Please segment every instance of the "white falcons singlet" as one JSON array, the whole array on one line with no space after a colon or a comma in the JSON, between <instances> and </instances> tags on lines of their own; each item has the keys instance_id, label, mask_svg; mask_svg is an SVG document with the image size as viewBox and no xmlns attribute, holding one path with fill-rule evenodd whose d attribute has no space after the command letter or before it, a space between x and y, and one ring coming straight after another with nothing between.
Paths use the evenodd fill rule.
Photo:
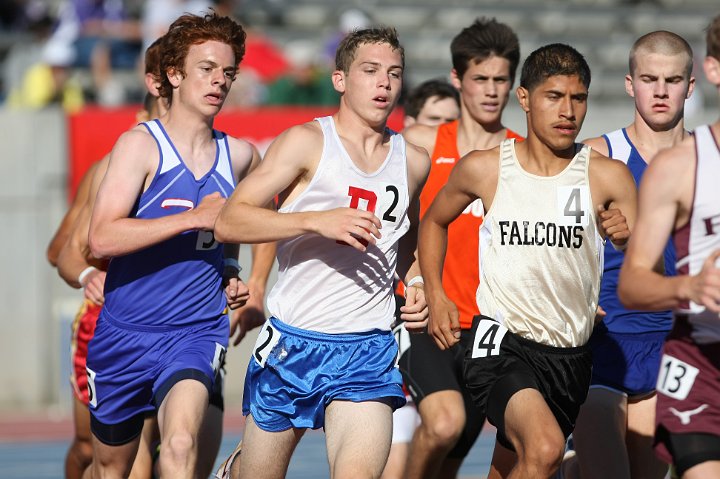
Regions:
<instances>
[{"instance_id":1,"label":"white falcons singlet","mask_svg":"<svg viewBox=\"0 0 720 479\"><path fill-rule=\"evenodd\" d=\"M550 178L527 173L517 161L513 140L505 140L500 146L500 163L497 190L491 206L480 229L480 264L481 276L477 296L480 312L503 323L511 332L539 343L557 347L573 347L585 344L589 338L593 327L602 270L602 255L603 241L598 233L588 179L589 147L583 147L561 173Z\"/></svg>"},{"instance_id":2,"label":"white falcons singlet","mask_svg":"<svg viewBox=\"0 0 720 479\"><path fill-rule=\"evenodd\" d=\"M688 223L674 232L673 239L677 254L677 271L679 275L697 275L701 270L704 262L711 253L720 247L720 190L717 183L720 178L720 153L717 141L708 125L698 126L694 133L696 149L696 166L694 198ZM692 339L698 344L703 344L720 342L720 319L717 314L694 302L685 302L676 311L687 315L692 326Z\"/></svg>"},{"instance_id":3,"label":"white falcons singlet","mask_svg":"<svg viewBox=\"0 0 720 479\"><path fill-rule=\"evenodd\" d=\"M343 146L335 128L332 117L316 118L321 127L324 138L323 152L316 172L305 190L293 201L279 209L280 213L329 210L341 207L349 207L372 211L382 222L381 237L374 246L370 245L362 252L350 246L313 234L307 234L291 239L278 242L277 254L279 265L278 279L268 298L268 309L273 316L292 326L329 334L362 332L376 329L388 331L394 319L395 305L393 290L393 278L397 262L398 240L407 232L410 223L407 214L409 203L405 142L401 135L391 132L389 153L381 166L374 173L365 173L356 166Z\"/></svg>"}]
</instances>

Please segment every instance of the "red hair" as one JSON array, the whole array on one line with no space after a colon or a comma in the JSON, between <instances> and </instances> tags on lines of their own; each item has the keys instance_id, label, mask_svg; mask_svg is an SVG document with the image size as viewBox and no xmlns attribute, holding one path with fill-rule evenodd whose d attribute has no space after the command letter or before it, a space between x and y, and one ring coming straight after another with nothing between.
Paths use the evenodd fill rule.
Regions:
<instances>
[{"instance_id":1,"label":"red hair","mask_svg":"<svg viewBox=\"0 0 720 479\"><path fill-rule=\"evenodd\" d=\"M171 24L167 33L162 39L162 55L160 61L161 83L159 90L161 97L171 100L173 87L167 76L168 71L175 71L185 76L184 65L190 46L203 43L207 41L216 41L227 44L234 50L236 68L244 56L246 34L241 25L228 17L222 17L212 11L202 16L188 14L182 15Z\"/></svg>"}]
</instances>

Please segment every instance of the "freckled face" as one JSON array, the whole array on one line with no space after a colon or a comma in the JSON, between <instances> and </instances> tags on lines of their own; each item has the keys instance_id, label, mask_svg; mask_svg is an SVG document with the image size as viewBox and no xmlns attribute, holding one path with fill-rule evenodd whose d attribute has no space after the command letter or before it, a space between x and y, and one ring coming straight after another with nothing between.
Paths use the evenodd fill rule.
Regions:
<instances>
[{"instance_id":1,"label":"freckled face","mask_svg":"<svg viewBox=\"0 0 720 479\"><path fill-rule=\"evenodd\" d=\"M222 106L236 74L236 68L234 53L230 45L216 41L209 41L199 44L191 45L185 60L185 77L175 73L174 85L179 86L179 93L182 99L193 104L197 103L197 107L210 114L217 113Z\"/></svg>"}]
</instances>

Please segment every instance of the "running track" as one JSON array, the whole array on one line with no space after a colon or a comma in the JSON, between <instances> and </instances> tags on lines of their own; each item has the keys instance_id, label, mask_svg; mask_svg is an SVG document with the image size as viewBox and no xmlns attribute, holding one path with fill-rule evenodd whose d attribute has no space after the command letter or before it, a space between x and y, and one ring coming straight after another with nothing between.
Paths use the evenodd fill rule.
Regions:
<instances>
[{"instance_id":1,"label":"running track","mask_svg":"<svg viewBox=\"0 0 720 479\"><path fill-rule=\"evenodd\" d=\"M63 475L63 466L64 456L72 434L72 424L70 419L65 417L55 419L47 415L7 414L0 416L0 479L61 479ZM287 477L291 479L325 479L329 477L324 442L324 436L321 431L308 431L295 452ZM487 473L494 439L494 430L490 426L483 433L465 461L460 474L460 479L479 479ZM233 450L242 434L243 420L239 411L228 411L225 418L225 429L219 457L223 458Z\"/></svg>"}]
</instances>

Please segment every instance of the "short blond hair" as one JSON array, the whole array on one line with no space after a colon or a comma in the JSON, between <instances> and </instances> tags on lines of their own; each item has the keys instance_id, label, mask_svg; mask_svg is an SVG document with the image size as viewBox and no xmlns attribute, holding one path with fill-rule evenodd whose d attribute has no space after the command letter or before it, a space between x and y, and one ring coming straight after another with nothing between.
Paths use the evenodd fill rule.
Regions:
<instances>
[{"instance_id":1,"label":"short blond hair","mask_svg":"<svg viewBox=\"0 0 720 479\"><path fill-rule=\"evenodd\" d=\"M693 66L693 54L692 49L686 40L680 36L672 32L662 30L648 33L636 40L631 49L629 57L629 71L631 76L634 76L637 65L637 55L641 54L656 53L666 55L686 55L686 79L691 77Z\"/></svg>"}]
</instances>

